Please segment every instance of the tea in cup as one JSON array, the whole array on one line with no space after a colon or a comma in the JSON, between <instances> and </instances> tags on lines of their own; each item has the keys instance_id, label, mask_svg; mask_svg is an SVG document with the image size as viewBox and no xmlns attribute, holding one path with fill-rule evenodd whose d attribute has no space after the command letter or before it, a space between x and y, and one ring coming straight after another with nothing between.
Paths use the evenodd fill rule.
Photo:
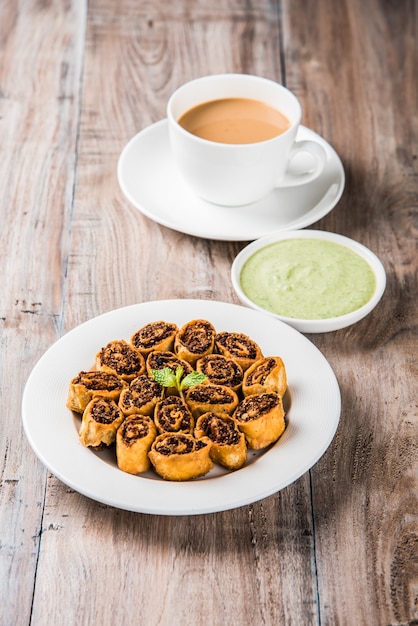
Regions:
<instances>
[{"instance_id":1,"label":"tea in cup","mask_svg":"<svg viewBox=\"0 0 418 626\"><path fill-rule=\"evenodd\" d=\"M313 180L319 176L326 162L326 152L320 143L311 140L295 141L301 118L301 107L295 95L283 86L269 79L245 74L222 74L197 78L178 88L169 99L167 111L171 149L181 175L198 196L211 203L227 206L237 206L251 204L263 198L277 187L301 185ZM313 167L306 172L293 174L289 167L294 157L301 152L310 153Z\"/></svg>"}]
</instances>

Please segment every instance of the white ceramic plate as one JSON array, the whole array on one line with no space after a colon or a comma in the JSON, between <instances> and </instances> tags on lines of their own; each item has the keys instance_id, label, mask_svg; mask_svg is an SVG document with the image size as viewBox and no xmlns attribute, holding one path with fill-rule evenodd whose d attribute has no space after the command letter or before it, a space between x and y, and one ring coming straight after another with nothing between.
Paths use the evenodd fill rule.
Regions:
<instances>
[{"instance_id":1,"label":"white ceramic plate","mask_svg":"<svg viewBox=\"0 0 418 626\"><path fill-rule=\"evenodd\" d=\"M43 355L34 368L25 387L22 405L23 424L28 441L39 458L53 474L73 489L97 501L126 510L163 515L191 515L225 510L251 503L279 491L297 479L314 465L328 447L335 433L340 418L340 392L334 373L325 358L311 342L291 327L270 317L242 306L207 300L166 300L138 304L108 312L77 327L61 338ZM281 355L286 365L290 388L285 397L288 425L284 434L275 445L260 453L249 453L247 464L238 471L228 472L217 467L202 479L181 483L165 482L151 471L137 477L118 470L113 451L94 452L82 446L78 438L79 418L65 407L69 381L82 370L92 366L96 352L109 341L119 338L129 339L133 332L148 322L163 319L182 325L191 319L203 317L211 321L217 330L244 332L258 342L265 355Z\"/></svg>"},{"instance_id":2,"label":"white ceramic plate","mask_svg":"<svg viewBox=\"0 0 418 626\"><path fill-rule=\"evenodd\" d=\"M167 120L165 119L144 129L131 139L120 155L117 172L120 186L127 199L143 214L160 224L180 232L209 239L237 241L251 241L274 231L304 228L317 221L332 210L339 200L344 189L345 179L343 166L335 150L317 134L302 125L298 130L297 140L314 139L324 147L328 157L323 172L315 181L296 187L278 188L263 200L244 207L225 207L213 205L195 196L182 179L170 152ZM294 165L293 171L306 170L306 165L302 162Z\"/></svg>"}]
</instances>

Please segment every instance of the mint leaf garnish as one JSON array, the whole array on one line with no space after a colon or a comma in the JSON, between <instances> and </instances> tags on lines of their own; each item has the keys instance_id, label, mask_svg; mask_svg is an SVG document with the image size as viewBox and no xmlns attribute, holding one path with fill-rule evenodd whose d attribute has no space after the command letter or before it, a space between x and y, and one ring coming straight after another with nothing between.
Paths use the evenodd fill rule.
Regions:
<instances>
[{"instance_id":1,"label":"mint leaf garnish","mask_svg":"<svg viewBox=\"0 0 418 626\"><path fill-rule=\"evenodd\" d=\"M184 378L181 382L181 387L182 389L189 388L193 387L204 382L207 378L205 374L199 372L193 371Z\"/></svg>"},{"instance_id":2,"label":"mint leaf garnish","mask_svg":"<svg viewBox=\"0 0 418 626\"><path fill-rule=\"evenodd\" d=\"M151 374L155 381L164 387L177 387L177 383L176 376L170 368L167 367L159 370L151 370Z\"/></svg>"},{"instance_id":3,"label":"mint leaf garnish","mask_svg":"<svg viewBox=\"0 0 418 626\"><path fill-rule=\"evenodd\" d=\"M157 383L164 387L175 387L181 395L183 390L193 387L201 383L207 379L205 374L195 371L191 372L182 379L183 369L181 366L177 366L175 373L168 367L158 370L151 370L151 375Z\"/></svg>"}]
</instances>

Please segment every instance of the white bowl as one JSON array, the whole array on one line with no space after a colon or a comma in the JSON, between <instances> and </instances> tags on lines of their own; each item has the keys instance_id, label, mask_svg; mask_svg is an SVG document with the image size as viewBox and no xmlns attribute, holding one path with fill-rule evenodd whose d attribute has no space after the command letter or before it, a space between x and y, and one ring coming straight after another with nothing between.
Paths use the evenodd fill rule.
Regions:
<instances>
[{"instance_id":1,"label":"white bowl","mask_svg":"<svg viewBox=\"0 0 418 626\"><path fill-rule=\"evenodd\" d=\"M232 264L231 273L232 283L235 291L242 303L249 307L266 313L283 321L301 332L312 333L319 333L337 330L348 326L360 320L370 313L380 300L384 292L386 284L386 275L383 265L376 255L363 245L347 237L334 233L316 230L297 230L295 231L283 231L271 234L254 241L245 247L237 256ZM366 261L374 273L376 282L374 293L366 303L350 313L325 319L302 319L280 315L263 308L251 300L243 291L240 280L241 272L245 263L256 252L269 245L283 240L304 238L328 240L346 247L356 253Z\"/></svg>"}]
</instances>

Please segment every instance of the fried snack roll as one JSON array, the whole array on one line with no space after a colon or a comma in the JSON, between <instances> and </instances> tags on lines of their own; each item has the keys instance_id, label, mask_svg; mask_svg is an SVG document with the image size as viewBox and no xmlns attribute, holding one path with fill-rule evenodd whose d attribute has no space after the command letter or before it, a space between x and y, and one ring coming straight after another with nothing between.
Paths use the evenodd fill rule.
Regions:
<instances>
[{"instance_id":1,"label":"fried snack roll","mask_svg":"<svg viewBox=\"0 0 418 626\"><path fill-rule=\"evenodd\" d=\"M241 387L243 379L243 372L242 368L237 362L232 359L219 354L211 354L199 359L196 363L196 369L197 371L205 374L209 383L227 386L238 392Z\"/></svg>"},{"instance_id":2,"label":"fried snack roll","mask_svg":"<svg viewBox=\"0 0 418 626\"><path fill-rule=\"evenodd\" d=\"M133 334L130 340L131 344L140 351L145 358L151 351L172 351L174 344L174 339L178 328L176 324L160 320L158 321L149 323L142 327Z\"/></svg>"},{"instance_id":3,"label":"fried snack roll","mask_svg":"<svg viewBox=\"0 0 418 626\"><path fill-rule=\"evenodd\" d=\"M265 357L257 361L246 370L243 380L242 389L244 396L266 392L273 392L283 397L287 388L287 378L285 366L283 360L277 356Z\"/></svg>"},{"instance_id":4,"label":"fried snack roll","mask_svg":"<svg viewBox=\"0 0 418 626\"><path fill-rule=\"evenodd\" d=\"M154 423L149 416L139 415L132 415L127 417L117 431L116 440L116 455L118 467L123 471L135 475L147 471L150 467L150 462L148 453L154 440L157 435L157 431Z\"/></svg>"},{"instance_id":5,"label":"fried snack roll","mask_svg":"<svg viewBox=\"0 0 418 626\"><path fill-rule=\"evenodd\" d=\"M195 439L192 435L184 433L163 433L154 440L149 453L149 457L156 472L164 479L174 481L183 481L188 480L202 476L209 472L213 467L213 462L210 457L210 444L203 441Z\"/></svg>"},{"instance_id":6,"label":"fried snack roll","mask_svg":"<svg viewBox=\"0 0 418 626\"><path fill-rule=\"evenodd\" d=\"M128 384L116 375L100 371L81 371L76 377L71 380L69 387L66 405L69 409L82 414L90 400L97 395L110 398L116 401L118 400L121 392Z\"/></svg>"},{"instance_id":7,"label":"fried snack roll","mask_svg":"<svg viewBox=\"0 0 418 626\"><path fill-rule=\"evenodd\" d=\"M204 413L211 411L212 412L231 414L238 405L238 397L237 393L227 386L208 384L199 384L187 390L185 396L185 400L194 417L197 418Z\"/></svg>"},{"instance_id":8,"label":"fried snack roll","mask_svg":"<svg viewBox=\"0 0 418 626\"><path fill-rule=\"evenodd\" d=\"M241 366L244 371L257 360L263 357L262 351L256 342L243 333L227 332L221 332L216 335L215 340L215 344L216 348L219 353L236 361Z\"/></svg>"},{"instance_id":9,"label":"fried snack roll","mask_svg":"<svg viewBox=\"0 0 418 626\"><path fill-rule=\"evenodd\" d=\"M225 413L217 414L209 412L200 416L197 421L194 433L196 438L211 443L210 456L215 463L218 463L231 470L235 470L241 468L245 463L247 456L247 448L244 433L240 432L234 419Z\"/></svg>"},{"instance_id":10,"label":"fried snack roll","mask_svg":"<svg viewBox=\"0 0 418 626\"><path fill-rule=\"evenodd\" d=\"M163 395L163 389L161 385L144 374L142 374L131 381L130 385L121 392L118 405L125 416L133 414L152 415L154 408L158 401L162 399Z\"/></svg>"},{"instance_id":11,"label":"fried snack roll","mask_svg":"<svg viewBox=\"0 0 418 626\"><path fill-rule=\"evenodd\" d=\"M184 432L192 434L194 426L194 420L192 414L183 400L178 396L171 395L158 402L155 407L154 414L154 422L160 435L162 432Z\"/></svg>"},{"instance_id":12,"label":"fried snack roll","mask_svg":"<svg viewBox=\"0 0 418 626\"><path fill-rule=\"evenodd\" d=\"M99 351L96 356L96 370L104 371L118 375L123 379L129 382L141 374L145 372L145 360L141 353L134 347L123 340L115 340L110 342Z\"/></svg>"},{"instance_id":13,"label":"fried snack roll","mask_svg":"<svg viewBox=\"0 0 418 626\"><path fill-rule=\"evenodd\" d=\"M79 439L84 446L93 448L99 450L109 446L115 442L117 430L125 418L114 400L96 395L88 404L83 414L82 421L79 433Z\"/></svg>"},{"instance_id":14,"label":"fried snack roll","mask_svg":"<svg viewBox=\"0 0 418 626\"><path fill-rule=\"evenodd\" d=\"M187 361L193 366L198 359L213 352L216 332L215 328L209 321L202 319L196 319L188 322L180 328L176 335L174 343L174 351L177 356Z\"/></svg>"},{"instance_id":15,"label":"fried snack roll","mask_svg":"<svg viewBox=\"0 0 418 626\"><path fill-rule=\"evenodd\" d=\"M238 427L245 435L248 447L252 449L261 449L276 441L285 429L284 412L281 397L274 393L264 393L247 396L242 400L233 415L237 423Z\"/></svg>"},{"instance_id":16,"label":"fried snack roll","mask_svg":"<svg viewBox=\"0 0 418 626\"><path fill-rule=\"evenodd\" d=\"M151 371L154 370L160 370L166 368L170 368L175 373L178 366L181 366L183 370L183 377L193 372L192 366L186 361L180 358L170 351L153 351L148 356L146 362L146 369L149 376L152 376ZM178 395L178 390L174 387L166 387L167 394Z\"/></svg>"}]
</instances>

